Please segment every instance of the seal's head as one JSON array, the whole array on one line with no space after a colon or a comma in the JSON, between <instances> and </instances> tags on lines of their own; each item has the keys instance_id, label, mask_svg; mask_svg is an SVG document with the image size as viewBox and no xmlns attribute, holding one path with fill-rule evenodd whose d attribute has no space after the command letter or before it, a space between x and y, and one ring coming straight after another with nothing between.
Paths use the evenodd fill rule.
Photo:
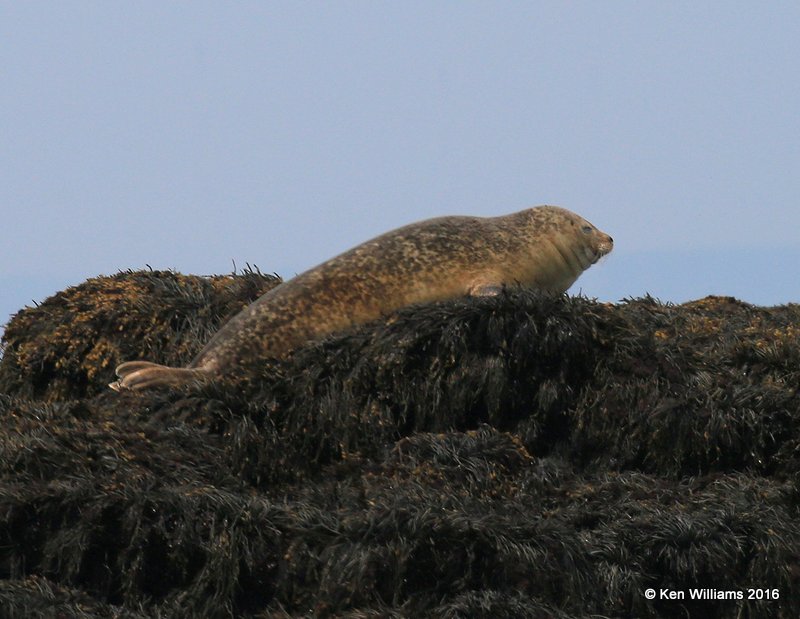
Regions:
<instances>
[{"instance_id":1,"label":"seal's head","mask_svg":"<svg viewBox=\"0 0 800 619\"><path fill-rule=\"evenodd\" d=\"M569 222L574 233L580 240L579 245L582 245L585 259L581 261L583 268L587 268L612 251L613 247L613 240L611 236L601 231L588 221L576 214L564 209L559 209L565 212L565 217Z\"/></svg>"},{"instance_id":2,"label":"seal's head","mask_svg":"<svg viewBox=\"0 0 800 619\"><path fill-rule=\"evenodd\" d=\"M561 249L567 252L566 258L572 257L580 267L581 272L595 263L602 257L611 252L613 248L613 238L600 230L582 217L564 208L553 206L543 206L531 211L540 211L540 215L550 224L548 228Z\"/></svg>"},{"instance_id":3,"label":"seal's head","mask_svg":"<svg viewBox=\"0 0 800 619\"><path fill-rule=\"evenodd\" d=\"M566 209L554 206L539 206L518 213L523 219L523 229L528 240L532 259L518 280L537 288L560 292L566 291L583 272L613 249L613 239L580 216Z\"/></svg>"}]
</instances>

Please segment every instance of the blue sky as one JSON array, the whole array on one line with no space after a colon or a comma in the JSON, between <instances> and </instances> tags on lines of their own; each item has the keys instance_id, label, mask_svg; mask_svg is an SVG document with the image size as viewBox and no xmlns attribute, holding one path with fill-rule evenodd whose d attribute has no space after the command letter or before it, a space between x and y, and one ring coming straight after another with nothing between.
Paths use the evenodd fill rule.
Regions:
<instances>
[{"instance_id":1,"label":"blue sky","mask_svg":"<svg viewBox=\"0 0 800 619\"><path fill-rule=\"evenodd\" d=\"M287 278L377 234L412 221L445 214L498 215L545 203L558 204L580 213L615 238L615 252L583 276L572 290L609 301L647 293L676 303L708 294L731 294L757 304L799 301L797 266L800 262L800 4L793 2L209 2L22 2L0 4L0 211L3 235L0 251L0 324L21 307L95 275L148 266L198 274L225 273L248 262Z\"/></svg>"}]
</instances>

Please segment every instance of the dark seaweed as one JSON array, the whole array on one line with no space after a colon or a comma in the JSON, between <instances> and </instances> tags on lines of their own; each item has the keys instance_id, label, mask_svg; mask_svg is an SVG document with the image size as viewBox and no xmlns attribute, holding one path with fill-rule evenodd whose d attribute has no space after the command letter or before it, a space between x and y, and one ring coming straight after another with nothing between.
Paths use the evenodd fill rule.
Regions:
<instances>
[{"instance_id":1,"label":"dark seaweed","mask_svg":"<svg viewBox=\"0 0 800 619\"><path fill-rule=\"evenodd\" d=\"M204 279L163 272L129 272L89 281L18 313L5 329L0 383L0 617L582 617L794 617L800 605L800 466L800 305L764 308L717 296L674 307L648 297L615 304L511 290L493 298L466 299L403 309L386 319L303 347L286 361L255 361L230 382L137 394L107 390L117 362L138 358L179 365L190 359L226 318L280 280L256 273ZM689 588L747 592L752 587L779 591L779 600L689 600ZM649 588L685 591L687 600L647 600L643 591Z\"/></svg>"}]
</instances>

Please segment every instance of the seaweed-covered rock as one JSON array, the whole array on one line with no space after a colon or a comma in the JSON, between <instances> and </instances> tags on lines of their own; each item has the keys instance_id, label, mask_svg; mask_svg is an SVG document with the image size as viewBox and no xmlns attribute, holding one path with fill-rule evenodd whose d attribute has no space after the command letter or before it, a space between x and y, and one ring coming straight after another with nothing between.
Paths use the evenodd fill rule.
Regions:
<instances>
[{"instance_id":1,"label":"seaweed-covered rock","mask_svg":"<svg viewBox=\"0 0 800 619\"><path fill-rule=\"evenodd\" d=\"M3 336L3 356L0 362L0 392L34 398L55 400L91 396L104 389L114 377L114 369L120 361L138 358L160 358L166 363L181 365L189 361L225 319L280 282L279 278L248 270L240 275L207 277L187 276L170 271L124 272L111 277L96 277L49 298L39 305L21 310L10 321Z\"/></svg>"},{"instance_id":2,"label":"seaweed-covered rock","mask_svg":"<svg viewBox=\"0 0 800 619\"><path fill-rule=\"evenodd\" d=\"M800 530L798 358L799 307L758 308L730 299L712 297L677 307L646 298L607 305L579 297L548 296L513 289L495 298L466 299L403 309L381 321L304 346L285 361L252 363L232 381L177 390L118 394L105 389L113 364L125 357L181 364L199 349L223 319L277 281L254 274L213 279L185 278L176 274L132 273L87 282L16 316L7 330L0 379L0 585L0 616L321 617L793 617L800 604ZM685 600L647 599L648 589L683 592ZM749 600L749 588L768 590Z\"/></svg>"}]
</instances>

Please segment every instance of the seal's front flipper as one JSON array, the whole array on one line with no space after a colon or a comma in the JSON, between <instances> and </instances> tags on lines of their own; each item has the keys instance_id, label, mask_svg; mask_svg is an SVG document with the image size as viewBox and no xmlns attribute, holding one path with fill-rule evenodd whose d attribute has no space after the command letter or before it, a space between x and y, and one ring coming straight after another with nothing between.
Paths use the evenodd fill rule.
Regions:
<instances>
[{"instance_id":1,"label":"seal's front flipper","mask_svg":"<svg viewBox=\"0 0 800 619\"><path fill-rule=\"evenodd\" d=\"M503 291L504 285L497 283L476 283L471 286L468 292L469 296L497 296Z\"/></svg>"},{"instance_id":2,"label":"seal's front flipper","mask_svg":"<svg viewBox=\"0 0 800 619\"><path fill-rule=\"evenodd\" d=\"M120 380L110 383L109 387L116 391L145 389L155 387L180 385L193 381L206 379L208 373L200 369L188 368L175 368L144 361L133 361L121 364L116 369L116 373Z\"/></svg>"}]
</instances>

